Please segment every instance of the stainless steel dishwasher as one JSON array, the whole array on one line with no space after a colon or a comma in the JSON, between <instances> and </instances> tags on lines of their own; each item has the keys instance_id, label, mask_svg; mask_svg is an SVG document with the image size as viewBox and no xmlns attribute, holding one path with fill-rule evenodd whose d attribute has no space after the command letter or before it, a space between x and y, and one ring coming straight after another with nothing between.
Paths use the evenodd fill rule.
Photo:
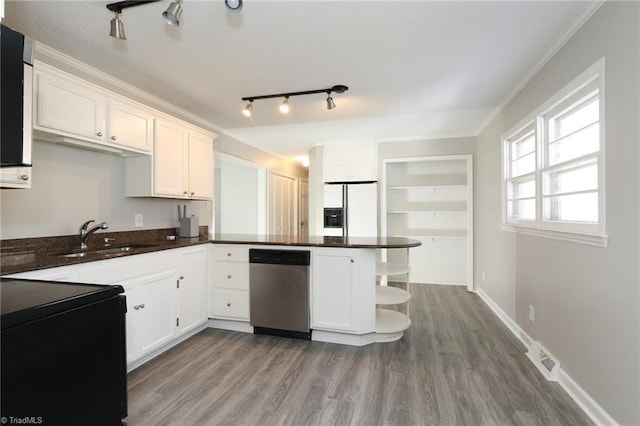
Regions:
<instances>
[{"instance_id":1,"label":"stainless steel dishwasher","mask_svg":"<svg viewBox=\"0 0 640 426\"><path fill-rule=\"evenodd\" d=\"M250 273L250 322L254 327L254 333L261 334L267 334L311 340L311 335L309 313L309 275L310 251L290 250L249 249Z\"/></svg>"}]
</instances>

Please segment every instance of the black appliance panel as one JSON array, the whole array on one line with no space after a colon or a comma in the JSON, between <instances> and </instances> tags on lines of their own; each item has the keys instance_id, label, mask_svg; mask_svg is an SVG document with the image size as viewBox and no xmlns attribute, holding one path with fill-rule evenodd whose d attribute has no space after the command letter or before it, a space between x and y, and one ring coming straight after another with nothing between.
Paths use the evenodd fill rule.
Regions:
<instances>
[{"instance_id":1,"label":"black appliance panel","mask_svg":"<svg viewBox=\"0 0 640 426\"><path fill-rule=\"evenodd\" d=\"M344 208L324 208L324 228L337 228L342 229L344 224Z\"/></svg>"}]
</instances>

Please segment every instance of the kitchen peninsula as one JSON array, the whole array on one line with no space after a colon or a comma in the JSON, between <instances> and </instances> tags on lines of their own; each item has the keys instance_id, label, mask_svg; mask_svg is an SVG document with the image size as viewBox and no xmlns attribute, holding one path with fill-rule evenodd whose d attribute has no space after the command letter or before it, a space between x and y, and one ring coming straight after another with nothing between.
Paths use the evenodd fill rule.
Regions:
<instances>
[{"instance_id":1,"label":"kitchen peninsula","mask_svg":"<svg viewBox=\"0 0 640 426\"><path fill-rule=\"evenodd\" d=\"M212 239L214 246L212 305L210 316L215 327L236 329L237 324L228 321L249 321L249 249L306 250L310 255L309 275L310 289L310 315L312 334L311 338L315 340L354 345L363 345L375 342L388 342L400 339L410 324L409 317L397 311L381 308L376 309L376 305L403 303L408 301L409 295L405 290L376 286L377 262L377 249L407 249L421 245L419 241L401 237L325 237L321 236L291 237L217 234ZM249 323L244 331L250 331ZM409 270L400 268L400 272Z\"/></svg>"},{"instance_id":2,"label":"kitchen peninsula","mask_svg":"<svg viewBox=\"0 0 640 426\"><path fill-rule=\"evenodd\" d=\"M66 257L61 255L61 240L75 241L75 236L35 238L3 241L2 274L16 278L38 279L96 284L119 284L124 285L128 308L127 316L128 338L138 340L127 343L129 369L134 368L207 326L253 333L249 312L249 249L306 250L309 254L310 320L313 340L355 345L398 340L410 323L409 318L399 312L376 308L381 302L377 300L376 271L377 249L409 249L420 245L419 241L399 237L359 238L325 237L319 236L286 238L264 235L217 234L207 237L167 240L166 230L103 233L91 240L86 256ZM103 236L115 237L122 244L127 244L130 249L113 254L114 248L107 249L107 254L101 254L104 248L94 249ZM12 246L17 252L7 252ZM155 308L153 304L165 304Z\"/></svg>"}]
</instances>

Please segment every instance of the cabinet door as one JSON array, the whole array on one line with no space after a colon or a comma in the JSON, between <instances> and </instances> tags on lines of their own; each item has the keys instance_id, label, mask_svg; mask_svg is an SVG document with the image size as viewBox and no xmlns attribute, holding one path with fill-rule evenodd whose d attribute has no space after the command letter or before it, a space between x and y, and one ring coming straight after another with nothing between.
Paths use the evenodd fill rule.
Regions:
<instances>
[{"instance_id":1,"label":"cabinet door","mask_svg":"<svg viewBox=\"0 0 640 426\"><path fill-rule=\"evenodd\" d=\"M31 168L27 167L9 167L0 169L0 186L3 188L31 188Z\"/></svg>"},{"instance_id":2,"label":"cabinet door","mask_svg":"<svg viewBox=\"0 0 640 426\"><path fill-rule=\"evenodd\" d=\"M180 258L179 297L179 312L178 316L179 320L179 325L178 332L182 334L203 323L207 319L206 312L206 306L207 252L205 246L196 250L183 253Z\"/></svg>"},{"instance_id":3,"label":"cabinet door","mask_svg":"<svg viewBox=\"0 0 640 426\"><path fill-rule=\"evenodd\" d=\"M204 199L211 199L213 196L213 178L214 170L213 147L213 141L211 137L207 135L193 131L189 131L189 163L188 167L189 195L190 198Z\"/></svg>"},{"instance_id":4,"label":"cabinet door","mask_svg":"<svg viewBox=\"0 0 640 426\"><path fill-rule=\"evenodd\" d=\"M50 74L38 73L36 79L36 114L34 126L44 130L92 141L104 141L104 99L101 93L72 78Z\"/></svg>"},{"instance_id":5,"label":"cabinet door","mask_svg":"<svg viewBox=\"0 0 640 426\"><path fill-rule=\"evenodd\" d=\"M140 354L142 356L172 340L176 332L177 327L176 296L177 287L176 285L177 273L176 269L172 269L143 278L137 283L139 294L139 309L134 309L138 314L138 331Z\"/></svg>"},{"instance_id":6,"label":"cabinet door","mask_svg":"<svg viewBox=\"0 0 640 426\"><path fill-rule=\"evenodd\" d=\"M139 304L139 293L137 288L132 284L127 284L123 285L125 291L124 293L126 300L127 311L126 314L126 339L127 363L134 361L140 357L140 352L138 331L139 331L138 317Z\"/></svg>"},{"instance_id":7,"label":"cabinet door","mask_svg":"<svg viewBox=\"0 0 640 426\"><path fill-rule=\"evenodd\" d=\"M147 110L134 104L114 101L109 101L108 106L108 128L109 142L113 144L133 149L142 152L151 152L153 144L153 117Z\"/></svg>"},{"instance_id":8,"label":"cabinet door","mask_svg":"<svg viewBox=\"0 0 640 426\"><path fill-rule=\"evenodd\" d=\"M212 313L214 318L249 321L249 291L215 288L213 288L212 293L213 304L212 309Z\"/></svg>"},{"instance_id":9,"label":"cabinet door","mask_svg":"<svg viewBox=\"0 0 640 426\"><path fill-rule=\"evenodd\" d=\"M167 120L155 120L154 168L154 194L162 196L167 196L186 197L188 193L188 129L179 123Z\"/></svg>"},{"instance_id":10,"label":"cabinet door","mask_svg":"<svg viewBox=\"0 0 640 426\"><path fill-rule=\"evenodd\" d=\"M357 310L358 302L357 285L357 271L355 267L355 259L346 252L328 250L320 252L316 251L313 255L312 309L311 315L312 323L312 328L333 331L357 332Z\"/></svg>"}]
</instances>

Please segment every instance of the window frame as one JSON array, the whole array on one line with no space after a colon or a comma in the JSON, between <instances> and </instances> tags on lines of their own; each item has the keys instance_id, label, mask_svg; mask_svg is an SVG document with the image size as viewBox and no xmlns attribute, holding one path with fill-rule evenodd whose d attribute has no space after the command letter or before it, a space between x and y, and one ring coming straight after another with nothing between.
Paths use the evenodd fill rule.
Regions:
<instances>
[{"instance_id":1,"label":"window frame","mask_svg":"<svg viewBox=\"0 0 640 426\"><path fill-rule=\"evenodd\" d=\"M504 134L502 138L502 214L501 230L581 243L603 247L607 246L608 237L606 233L605 138L605 101L604 78L604 59L603 57L536 109L517 125ZM598 170L597 185L598 207L598 223L571 221L545 219L544 200L553 196L545 193L546 179L555 171L573 168L580 164L594 162ZM596 89L599 102L599 151L549 165L549 138L547 122L578 103ZM515 181L528 181L532 175L535 187L535 218L531 220L513 217L509 208L509 202L515 198L509 194L511 184ZM512 141L521 139L532 128L534 132L536 165L534 172L514 177L511 176L512 156Z\"/></svg>"}]
</instances>

